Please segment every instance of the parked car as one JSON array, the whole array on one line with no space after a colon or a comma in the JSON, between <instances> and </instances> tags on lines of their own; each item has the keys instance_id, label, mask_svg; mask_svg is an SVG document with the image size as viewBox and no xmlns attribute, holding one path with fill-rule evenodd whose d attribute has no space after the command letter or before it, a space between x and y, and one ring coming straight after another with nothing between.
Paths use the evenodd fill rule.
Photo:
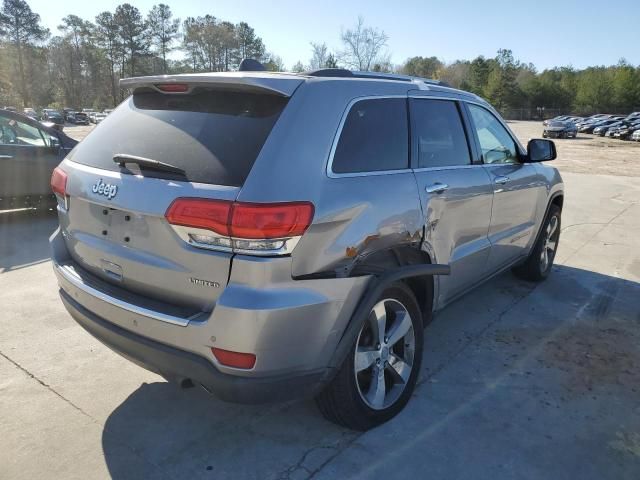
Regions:
<instances>
[{"instance_id":1,"label":"parked car","mask_svg":"<svg viewBox=\"0 0 640 480\"><path fill-rule=\"evenodd\" d=\"M0 109L0 210L27 207L50 207L56 203L49 184L53 170L74 146L77 142L56 129L48 127L28 116Z\"/></svg>"},{"instance_id":2,"label":"parked car","mask_svg":"<svg viewBox=\"0 0 640 480\"><path fill-rule=\"evenodd\" d=\"M103 113L95 113L93 119L94 117L94 123L98 124L99 123L107 117L107 114Z\"/></svg>"},{"instance_id":3,"label":"parked car","mask_svg":"<svg viewBox=\"0 0 640 480\"><path fill-rule=\"evenodd\" d=\"M73 115L76 111L77 110L67 107L66 107L62 109L62 114L65 120L65 121L72 122L71 117L72 119Z\"/></svg>"},{"instance_id":4,"label":"parked car","mask_svg":"<svg viewBox=\"0 0 640 480\"><path fill-rule=\"evenodd\" d=\"M623 140L630 140L632 136L635 131L640 130L640 121L633 123L628 123L615 129L613 133L613 137Z\"/></svg>"},{"instance_id":5,"label":"parked car","mask_svg":"<svg viewBox=\"0 0 640 480\"><path fill-rule=\"evenodd\" d=\"M614 121L611 123L604 123L600 125L595 126L592 132L595 135L601 136L601 137L605 136L608 130L623 125L623 121L617 120L619 121Z\"/></svg>"},{"instance_id":6,"label":"parked car","mask_svg":"<svg viewBox=\"0 0 640 480\"><path fill-rule=\"evenodd\" d=\"M43 109L41 117L42 121L49 122L60 125L64 125L65 121L64 117L59 111L52 109Z\"/></svg>"},{"instance_id":7,"label":"parked car","mask_svg":"<svg viewBox=\"0 0 640 480\"><path fill-rule=\"evenodd\" d=\"M32 108L26 107L28 108L24 108L23 111L24 115L36 120L39 120L39 117L36 111Z\"/></svg>"},{"instance_id":8,"label":"parked car","mask_svg":"<svg viewBox=\"0 0 640 480\"><path fill-rule=\"evenodd\" d=\"M107 115L108 115L114 111L113 109L106 109L102 112L105 113Z\"/></svg>"},{"instance_id":9,"label":"parked car","mask_svg":"<svg viewBox=\"0 0 640 480\"><path fill-rule=\"evenodd\" d=\"M16 107L10 106L5 106L4 109L5 110L12 112L17 112L17 111Z\"/></svg>"},{"instance_id":10,"label":"parked car","mask_svg":"<svg viewBox=\"0 0 640 480\"><path fill-rule=\"evenodd\" d=\"M74 112L71 120L73 124L80 125L89 125L89 118L87 114L83 112Z\"/></svg>"},{"instance_id":11,"label":"parked car","mask_svg":"<svg viewBox=\"0 0 640 480\"><path fill-rule=\"evenodd\" d=\"M543 121L543 126L547 126L550 122L559 121L564 121L569 119L571 117L568 115L563 115L561 116L557 116L553 118L549 119Z\"/></svg>"},{"instance_id":12,"label":"parked car","mask_svg":"<svg viewBox=\"0 0 640 480\"><path fill-rule=\"evenodd\" d=\"M535 138L524 148L497 112L480 97L419 78L330 69L301 75L253 72L145 77L121 80L120 85L133 94L87 136L53 174L52 186L57 195L60 228L51 238L53 267L59 282L62 301L73 318L98 339L126 357L176 382L200 384L223 399L252 403L313 395L327 419L362 431L393 418L410 399L420 370L424 328L434 312L494 274L513 266L521 277L539 281L549 276L559 240L564 188L558 170L538 163L556 157L554 142Z\"/></svg>"},{"instance_id":13,"label":"parked car","mask_svg":"<svg viewBox=\"0 0 640 480\"><path fill-rule=\"evenodd\" d=\"M578 130L575 124L569 121L553 121L548 123L545 127L543 131L543 138L576 138L577 136Z\"/></svg>"},{"instance_id":14,"label":"parked car","mask_svg":"<svg viewBox=\"0 0 640 480\"><path fill-rule=\"evenodd\" d=\"M594 121L583 125L579 128L579 132L584 133L594 133L595 128L607 127L619 121L620 120L614 119L605 119L607 120Z\"/></svg>"},{"instance_id":15,"label":"parked car","mask_svg":"<svg viewBox=\"0 0 640 480\"><path fill-rule=\"evenodd\" d=\"M96 123L96 119L95 119L97 112L93 111L88 114L90 122L92 123Z\"/></svg>"},{"instance_id":16,"label":"parked car","mask_svg":"<svg viewBox=\"0 0 640 480\"><path fill-rule=\"evenodd\" d=\"M640 130L635 130L631 136L631 140L636 141L640 141Z\"/></svg>"},{"instance_id":17,"label":"parked car","mask_svg":"<svg viewBox=\"0 0 640 480\"><path fill-rule=\"evenodd\" d=\"M572 117L567 120L571 122L575 125L576 125L584 121L585 119L584 117L580 117L576 116L577 117Z\"/></svg>"}]
</instances>

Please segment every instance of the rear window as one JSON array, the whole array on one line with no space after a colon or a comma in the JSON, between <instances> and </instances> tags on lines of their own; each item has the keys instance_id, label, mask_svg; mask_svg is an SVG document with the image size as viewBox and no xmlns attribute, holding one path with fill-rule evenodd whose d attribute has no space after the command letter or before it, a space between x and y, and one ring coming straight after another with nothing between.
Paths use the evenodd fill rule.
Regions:
<instances>
[{"instance_id":1,"label":"rear window","mask_svg":"<svg viewBox=\"0 0 640 480\"><path fill-rule=\"evenodd\" d=\"M161 178L176 178L188 181L241 187L274 125L287 102L286 98L273 95L205 89L200 89L189 95L175 95L152 92L137 93L128 99L112 113L89 135L78 146L71 157L73 161L102 169L137 173L137 166L128 164L122 169L112 160L115 154L125 154L157 160L185 170L185 176L152 170L143 170L143 175Z\"/></svg>"}]
</instances>

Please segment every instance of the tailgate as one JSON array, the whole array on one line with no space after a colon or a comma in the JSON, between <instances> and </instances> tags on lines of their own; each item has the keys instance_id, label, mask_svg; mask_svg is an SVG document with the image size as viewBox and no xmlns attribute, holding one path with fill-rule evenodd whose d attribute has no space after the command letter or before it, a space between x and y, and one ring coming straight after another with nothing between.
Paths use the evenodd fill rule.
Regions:
<instances>
[{"instance_id":1,"label":"tailgate","mask_svg":"<svg viewBox=\"0 0 640 480\"><path fill-rule=\"evenodd\" d=\"M228 282L232 253L198 249L183 241L165 219L165 211L176 197L185 196L231 200L236 198L239 188L143 177L102 170L66 160L63 166L68 175L67 190L69 197L68 211L60 213L60 221L67 249L78 265L103 280L131 292L175 305L210 310Z\"/></svg>"}]
</instances>

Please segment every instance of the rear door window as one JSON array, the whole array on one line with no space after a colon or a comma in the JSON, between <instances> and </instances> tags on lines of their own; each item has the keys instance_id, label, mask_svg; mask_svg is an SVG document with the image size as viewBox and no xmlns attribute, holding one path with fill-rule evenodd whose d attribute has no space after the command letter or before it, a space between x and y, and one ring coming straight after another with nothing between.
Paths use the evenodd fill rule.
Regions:
<instances>
[{"instance_id":1,"label":"rear door window","mask_svg":"<svg viewBox=\"0 0 640 480\"><path fill-rule=\"evenodd\" d=\"M453 101L425 99L420 98L411 100L412 131L417 153L417 168L462 166L471 164L471 158L466 136L457 104Z\"/></svg>"},{"instance_id":2,"label":"rear door window","mask_svg":"<svg viewBox=\"0 0 640 480\"><path fill-rule=\"evenodd\" d=\"M157 160L181 168L187 173L180 180L230 186L242 186L273 127L287 103L287 98L274 95L227 91L201 88L188 95L173 95L150 91L133 95L101 122L99 126L79 144L70 159L80 163L107 170L120 171L120 167L112 160L115 154L125 154ZM175 174L150 170L143 175L164 178L174 178Z\"/></svg>"},{"instance_id":3,"label":"rear door window","mask_svg":"<svg viewBox=\"0 0 640 480\"><path fill-rule=\"evenodd\" d=\"M355 173L385 171L404 169L409 168L409 143L406 98L380 98L362 100L353 104L345 120L333 158L332 169L333 173Z\"/></svg>"}]
</instances>

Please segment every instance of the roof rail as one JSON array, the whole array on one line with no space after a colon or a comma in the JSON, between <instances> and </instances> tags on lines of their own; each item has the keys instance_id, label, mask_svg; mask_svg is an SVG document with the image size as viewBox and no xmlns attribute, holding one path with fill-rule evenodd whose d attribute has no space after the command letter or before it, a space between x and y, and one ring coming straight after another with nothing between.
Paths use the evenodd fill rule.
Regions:
<instances>
[{"instance_id":1,"label":"roof rail","mask_svg":"<svg viewBox=\"0 0 640 480\"><path fill-rule=\"evenodd\" d=\"M304 73L304 75L315 77L330 77L353 78L361 78L387 80L403 81L407 82L416 81L421 81L427 84L436 85L451 88L448 83L440 80L429 79L399 74L378 72L362 71L353 71L341 68L326 68L307 72Z\"/></svg>"},{"instance_id":2,"label":"roof rail","mask_svg":"<svg viewBox=\"0 0 640 480\"><path fill-rule=\"evenodd\" d=\"M319 69L303 73L304 75L318 77L354 77L353 72L349 70L340 68L326 68L322 69Z\"/></svg>"}]
</instances>

